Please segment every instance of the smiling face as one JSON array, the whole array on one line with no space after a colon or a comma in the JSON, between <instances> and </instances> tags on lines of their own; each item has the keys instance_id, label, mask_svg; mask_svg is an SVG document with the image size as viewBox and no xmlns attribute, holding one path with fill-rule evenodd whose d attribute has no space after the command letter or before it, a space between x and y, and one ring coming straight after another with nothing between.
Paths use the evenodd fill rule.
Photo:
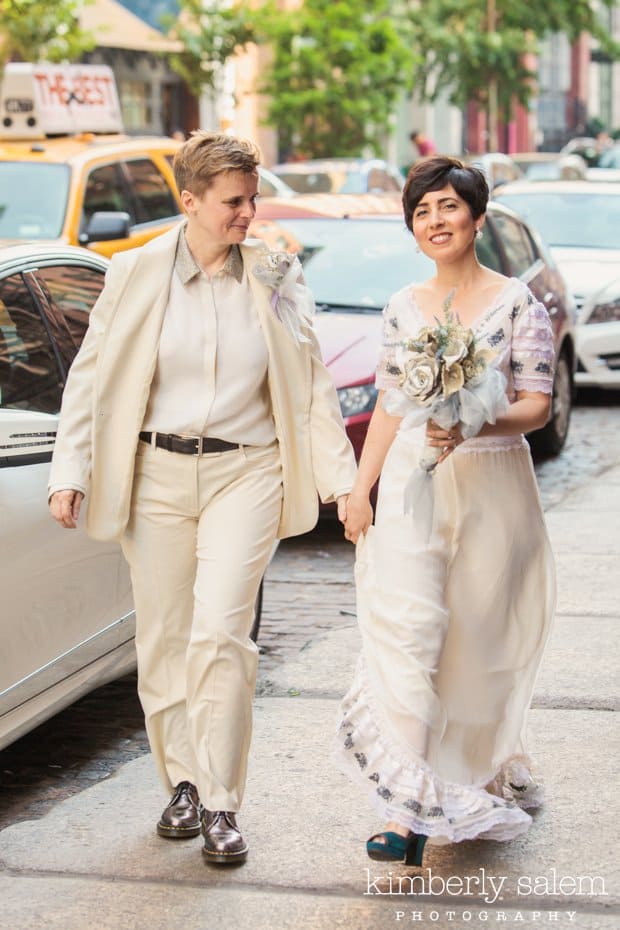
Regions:
<instances>
[{"instance_id":1,"label":"smiling face","mask_svg":"<svg viewBox=\"0 0 620 930\"><path fill-rule=\"evenodd\" d=\"M181 200L188 216L188 232L192 238L214 245L229 246L243 241L246 237L249 225L256 213L256 201L258 194L258 174L239 171L226 171L216 176L210 186L199 196L186 190L181 191Z\"/></svg>"},{"instance_id":2,"label":"smiling face","mask_svg":"<svg viewBox=\"0 0 620 930\"><path fill-rule=\"evenodd\" d=\"M412 222L412 230L418 245L424 254L436 261L451 261L462 257L469 251L473 252L475 232L484 224L484 214L474 221L470 208L466 201L459 196L451 184L439 190L427 192L419 201L413 213Z\"/></svg>"}]
</instances>

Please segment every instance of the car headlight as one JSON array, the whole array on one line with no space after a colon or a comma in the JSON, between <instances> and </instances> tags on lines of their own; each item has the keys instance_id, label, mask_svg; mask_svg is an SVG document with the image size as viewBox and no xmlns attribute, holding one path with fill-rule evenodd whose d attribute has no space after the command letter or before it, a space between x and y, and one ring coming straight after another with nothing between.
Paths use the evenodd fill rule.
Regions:
<instances>
[{"instance_id":1,"label":"car headlight","mask_svg":"<svg viewBox=\"0 0 620 930\"><path fill-rule=\"evenodd\" d=\"M374 409L378 392L373 383L368 383L351 387L343 388L337 391L343 417L348 417L367 413L371 413Z\"/></svg>"},{"instance_id":2,"label":"car headlight","mask_svg":"<svg viewBox=\"0 0 620 930\"><path fill-rule=\"evenodd\" d=\"M620 296L615 299L595 303L590 314L585 322L587 324L606 323L620 321Z\"/></svg>"}]
</instances>

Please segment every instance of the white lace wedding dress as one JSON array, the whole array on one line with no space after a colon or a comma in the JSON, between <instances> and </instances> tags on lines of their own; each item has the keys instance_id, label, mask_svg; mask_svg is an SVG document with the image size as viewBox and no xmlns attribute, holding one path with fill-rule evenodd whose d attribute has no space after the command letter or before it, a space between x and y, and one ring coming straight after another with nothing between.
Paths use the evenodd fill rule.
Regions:
<instances>
[{"instance_id":1,"label":"white lace wedding dress","mask_svg":"<svg viewBox=\"0 0 620 930\"><path fill-rule=\"evenodd\" d=\"M480 838L507 840L527 829L532 819L525 811L542 803L542 785L532 772L525 745L526 714L554 609L555 591L554 567L528 446L523 437L476 438L465 441L434 473L435 518L430 542L416 527L415 514L404 513L403 492L424 444L424 428L398 432L388 454L381 476L375 525L358 545L356 572L358 617L363 645L354 680L341 706L337 750L343 768L370 791L383 821L392 820L441 842ZM518 390L552 392L553 344L548 314L522 282L512 278L474 325L479 345L496 351L495 363L506 376L510 401ZM426 324L410 286L395 294L384 311L384 344L378 368L377 387L387 389L398 386L393 372L395 345L413 336Z\"/></svg>"}]
</instances>

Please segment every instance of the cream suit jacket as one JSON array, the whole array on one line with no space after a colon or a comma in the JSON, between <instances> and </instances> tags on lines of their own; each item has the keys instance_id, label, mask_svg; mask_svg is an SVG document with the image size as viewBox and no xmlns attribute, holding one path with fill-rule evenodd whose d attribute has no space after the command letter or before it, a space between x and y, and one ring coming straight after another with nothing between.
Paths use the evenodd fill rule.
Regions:
<instances>
[{"instance_id":1,"label":"cream suit jacket","mask_svg":"<svg viewBox=\"0 0 620 930\"><path fill-rule=\"evenodd\" d=\"M106 284L91 313L89 329L71 369L64 393L49 485L88 488L87 530L94 539L120 539L129 518L135 454L157 360L159 342L181 224L140 248L115 254L107 273ZM268 350L268 382L283 471L283 506L278 534L281 538L309 531L318 520L318 494L325 503L352 489L355 471L354 453L345 433L334 384L322 361L314 332L307 331L310 342L297 344L275 314L270 304L271 290L252 275L253 264L268 250L263 243L253 242L240 245Z\"/></svg>"}]
</instances>

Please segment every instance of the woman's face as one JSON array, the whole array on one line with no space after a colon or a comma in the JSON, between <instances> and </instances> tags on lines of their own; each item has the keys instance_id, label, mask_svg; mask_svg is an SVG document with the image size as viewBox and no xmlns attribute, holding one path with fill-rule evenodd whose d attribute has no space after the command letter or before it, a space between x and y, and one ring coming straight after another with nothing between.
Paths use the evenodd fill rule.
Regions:
<instances>
[{"instance_id":1,"label":"woman's face","mask_svg":"<svg viewBox=\"0 0 620 930\"><path fill-rule=\"evenodd\" d=\"M412 221L412 230L418 245L425 254L437 262L456 260L473 247L475 231L483 225L484 215L474 222L469 206L457 193L451 184L440 190L425 193L414 210Z\"/></svg>"},{"instance_id":2,"label":"woman's face","mask_svg":"<svg viewBox=\"0 0 620 930\"><path fill-rule=\"evenodd\" d=\"M256 214L256 201L258 194L258 175L237 171L227 171L215 177L213 182L200 197L185 190L180 195L188 217L188 228L195 235L205 239L214 244L229 245L242 242L246 237L249 225Z\"/></svg>"}]
</instances>

